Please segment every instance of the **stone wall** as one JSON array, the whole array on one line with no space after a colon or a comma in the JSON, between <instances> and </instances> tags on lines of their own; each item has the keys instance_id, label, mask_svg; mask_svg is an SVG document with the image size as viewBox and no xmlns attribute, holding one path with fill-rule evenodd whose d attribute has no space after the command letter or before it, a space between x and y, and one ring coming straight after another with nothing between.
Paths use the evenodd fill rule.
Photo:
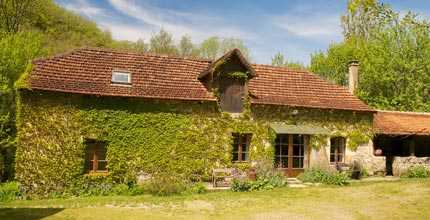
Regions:
<instances>
[{"instance_id":1,"label":"stone wall","mask_svg":"<svg viewBox=\"0 0 430 220\"><path fill-rule=\"evenodd\" d=\"M358 150L353 151L347 148L346 150L345 157L345 162L347 163L351 163L356 160L360 162L362 165L367 171L369 175L381 175L385 174L386 166L385 157L377 156L374 155L373 142L369 140L369 143L361 145L356 149Z\"/></svg>"},{"instance_id":2,"label":"stone wall","mask_svg":"<svg viewBox=\"0 0 430 220\"><path fill-rule=\"evenodd\" d=\"M359 146L355 151L351 150L347 147L345 154L345 164L352 164L355 160L359 161L362 165L367 171L369 175L379 175L385 173L385 157L375 156L373 153L373 143L371 140L369 143ZM330 167L334 168L334 166L330 165L329 159L330 151L329 142L328 138L327 144L319 149L312 149L310 155L310 167L319 167L326 168Z\"/></svg>"},{"instance_id":3,"label":"stone wall","mask_svg":"<svg viewBox=\"0 0 430 220\"><path fill-rule=\"evenodd\" d=\"M402 174L406 173L409 168L416 165L421 165L425 166L430 169L430 157L419 157L411 156L409 157L395 157L393 163L393 175L397 176L401 176Z\"/></svg>"}]
</instances>

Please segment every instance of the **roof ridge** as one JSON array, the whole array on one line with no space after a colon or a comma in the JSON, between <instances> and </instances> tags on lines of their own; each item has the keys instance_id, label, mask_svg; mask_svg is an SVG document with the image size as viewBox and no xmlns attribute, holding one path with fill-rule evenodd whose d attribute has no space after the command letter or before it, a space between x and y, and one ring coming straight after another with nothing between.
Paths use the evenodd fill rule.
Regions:
<instances>
[{"instance_id":1,"label":"roof ridge","mask_svg":"<svg viewBox=\"0 0 430 220\"><path fill-rule=\"evenodd\" d=\"M384 110L377 110L378 114L379 112L386 113L402 114L407 115L419 115L430 116L430 112L420 112L404 111L400 111Z\"/></svg>"},{"instance_id":2,"label":"roof ridge","mask_svg":"<svg viewBox=\"0 0 430 220\"><path fill-rule=\"evenodd\" d=\"M261 64L253 63L250 65L253 65L259 67L259 66L262 67L268 67L272 68L288 70L290 72L309 73L311 73L310 71L303 69L296 69L289 67L280 66L276 66L268 64Z\"/></svg>"},{"instance_id":3,"label":"roof ridge","mask_svg":"<svg viewBox=\"0 0 430 220\"><path fill-rule=\"evenodd\" d=\"M159 54L151 52L136 52L130 51L126 49L116 48L96 47L85 47L81 48L76 49L80 51L83 50L92 50L106 52L125 53L125 54L140 55L154 57L169 58L173 58L177 59L194 61L207 62L213 62L213 60L204 58L200 58L184 57L177 55L171 55Z\"/></svg>"}]
</instances>

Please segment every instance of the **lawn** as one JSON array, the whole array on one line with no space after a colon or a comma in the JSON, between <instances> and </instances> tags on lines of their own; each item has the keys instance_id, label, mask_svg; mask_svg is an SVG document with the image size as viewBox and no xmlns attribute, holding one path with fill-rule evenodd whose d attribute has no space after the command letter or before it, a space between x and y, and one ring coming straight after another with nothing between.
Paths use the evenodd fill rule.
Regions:
<instances>
[{"instance_id":1,"label":"lawn","mask_svg":"<svg viewBox=\"0 0 430 220\"><path fill-rule=\"evenodd\" d=\"M228 191L210 193L195 195L160 197L148 195L138 196L95 197L81 198L22 201L16 201L5 203L0 203L0 219L142 219L293 219L430 219L430 180L402 179L401 181L391 182L361 183L354 183L345 187L319 186L304 188L285 188L267 191L244 193L236 193Z\"/></svg>"}]
</instances>

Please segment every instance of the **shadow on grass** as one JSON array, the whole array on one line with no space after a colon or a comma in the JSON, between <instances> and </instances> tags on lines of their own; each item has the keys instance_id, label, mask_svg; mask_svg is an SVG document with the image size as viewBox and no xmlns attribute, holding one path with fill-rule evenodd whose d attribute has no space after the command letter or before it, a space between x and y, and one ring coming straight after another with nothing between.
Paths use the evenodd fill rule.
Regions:
<instances>
[{"instance_id":1,"label":"shadow on grass","mask_svg":"<svg viewBox=\"0 0 430 220\"><path fill-rule=\"evenodd\" d=\"M55 214L63 210L65 210L61 208L0 208L0 219L5 220L10 220L8 219L15 220L36 220L44 218Z\"/></svg>"}]
</instances>

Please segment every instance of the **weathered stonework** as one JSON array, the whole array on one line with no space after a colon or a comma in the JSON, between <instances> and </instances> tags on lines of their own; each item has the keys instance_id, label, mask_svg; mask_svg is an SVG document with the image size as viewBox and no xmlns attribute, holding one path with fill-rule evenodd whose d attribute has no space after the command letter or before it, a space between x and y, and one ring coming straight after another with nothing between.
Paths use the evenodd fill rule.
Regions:
<instances>
[{"instance_id":1,"label":"weathered stonework","mask_svg":"<svg viewBox=\"0 0 430 220\"><path fill-rule=\"evenodd\" d=\"M401 175L406 173L409 168L417 165L424 166L430 169L430 157L419 157L412 156L408 157L395 157L393 163L393 175L397 176L401 176Z\"/></svg>"},{"instance_id":2,"label":"weathered stonework","mask_svg":"<svg viewBox=\"0 0 430 220\"><path fill-rule=\"evenodd\" d=\"M385 157L380 157L374 156L373 151L373 144L371 140L369 143L361 145L355 150L352 150L346 147L345 156L345 164L350 165L355 161L359 161L361 165L365 168L369 175L376 175L381 173L385 173ZM319 149L312 149L310 155L310 167L314 167L329 168L335 169L334 165L330 163L329 158L330 152L329 139L327 139L326 144Z\"/></svg>"},{"instance_id":3,"label":"weathered stonework","mask_svg":"<svg viewBox=\"0 0 430 220\"><path fill-rule=\"evenodd\" d=\"M369 175L375 175L384 174L385 172L386 166L385 157L381 157L373 155L373 142L369 140L369 143L365 144L359 146L356 151L351 151L351 150L347 148L345 154L345 162L348 163L352 164L353 161L359 161L361 165L365 168Z\"/></svg>"}]
</instances>

